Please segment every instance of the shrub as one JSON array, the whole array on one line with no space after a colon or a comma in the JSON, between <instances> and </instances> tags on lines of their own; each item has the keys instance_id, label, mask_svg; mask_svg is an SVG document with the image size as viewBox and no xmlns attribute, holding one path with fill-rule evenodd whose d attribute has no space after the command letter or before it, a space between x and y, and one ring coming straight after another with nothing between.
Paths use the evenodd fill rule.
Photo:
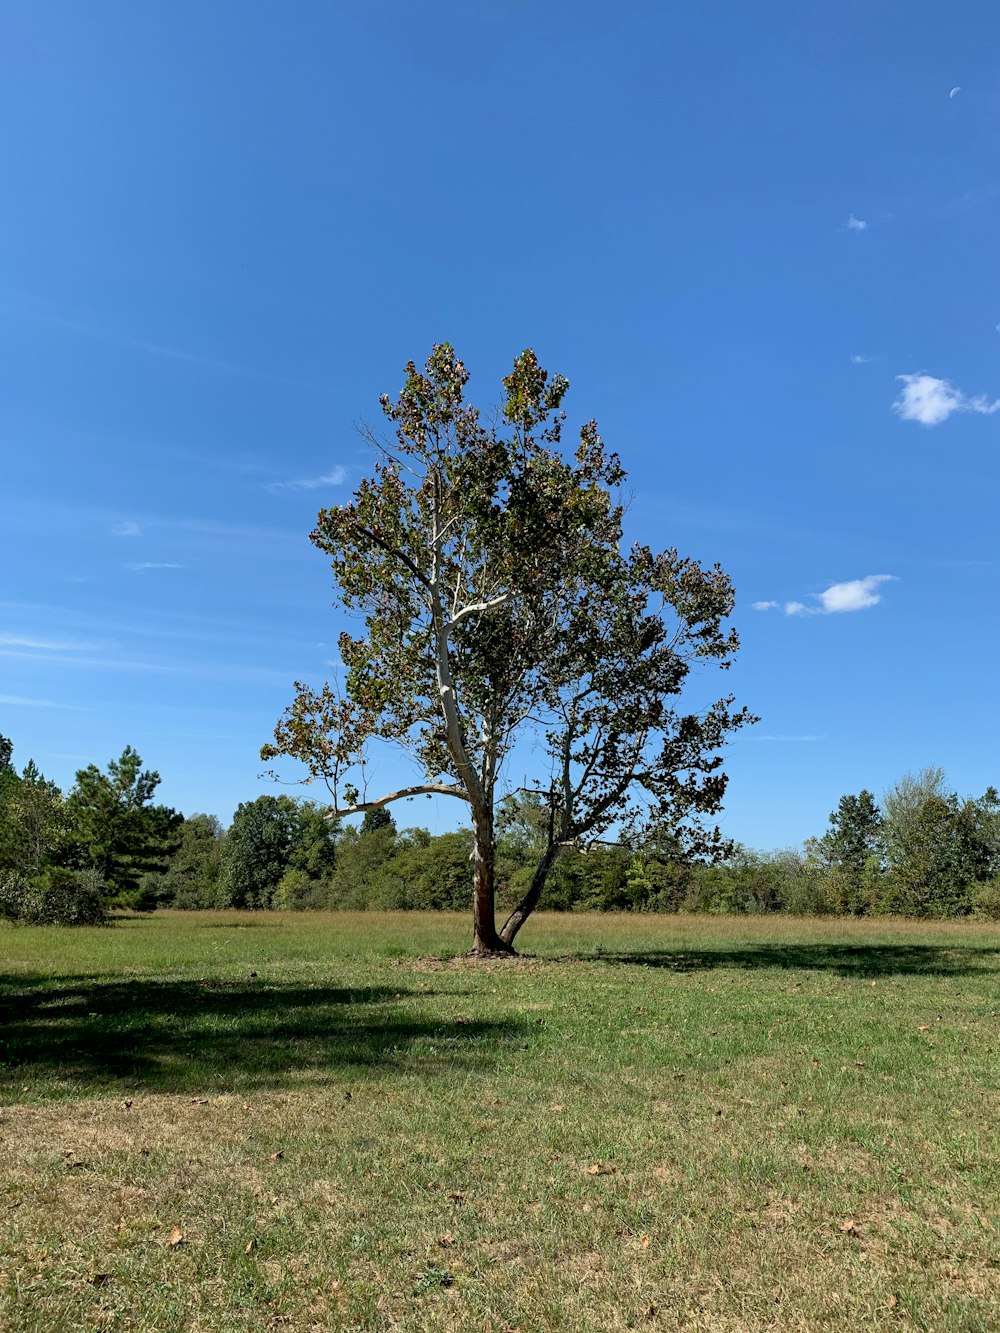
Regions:
<instances>
[{"instance_id":1,"label":"shrub","mask_svg":"<svg viewBox=\"0 0 1000 1333\"><path fill-rule=\"evenodd\" d=\"M978 884L973 887L970 896L972 914L977 918L1000 922L1000 878L991 882Z\"/></svg>"},{"instance_id":2,"label":"shrub","mask_svg":"<svg viewBox=\"0 0 1000 1333\"><path fill-rule=\"evenodd\" d=\"M323 909L326 905L327 884L311 878L307 872L301 869L288 869L279 882L274 894L273 907L278 910L298 910Z\"/></svg>"},{"instance_id":3,"label":"shrub","mask_svg":"<svg viewBox=\"0 0 1000 1333\"><path fill-rule=\"evenodd\" d=\"M103 876L93 870L71 870L60 867L50 867L29 881L9 873L0 884L0 915L24 924L39 925L93 925L106 923L108 917Z\"/></svg>"}]
</instances>

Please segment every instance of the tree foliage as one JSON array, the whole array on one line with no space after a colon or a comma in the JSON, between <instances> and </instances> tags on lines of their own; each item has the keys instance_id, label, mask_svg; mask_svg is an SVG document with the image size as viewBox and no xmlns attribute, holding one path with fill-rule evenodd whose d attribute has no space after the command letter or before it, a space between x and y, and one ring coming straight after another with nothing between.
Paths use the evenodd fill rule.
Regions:
<instances>
[{"instance_id":1,"label":"tree foliage","mask_svg":"<svg viewBox=\"0 0 1000 1333\"><path fill-rule=\"evenodd\" d=\"M616 455L606 450L593 421L585 424L570 458L561 449L567 380L546 374L531 351L523 352L504 381L502 410L488 422L464 397L468 373L449 344L436 345L422 372L411 361L399 400L380 400L395 437L387 442L368 432L379 459L348 505L321 511L311 540L328 556L344 605L363 617L364 633L340 636L343 678L319 691L297 682L295 698L262 756L291 755L328 784L337 814L369 811L416 793L449 795L468 804L474 833L472 854L474 950L505 952L536 903L559 848L599 837L619 820L632 827L651 812L682 829L701 852L721 846L716 834L699 832L698 817L718 810L725 786L717 747L750 716L725 697L699 714L672 707L697 659L728 667L737 646L736 634L722 625L734 605L731 583L717 566L706 569L672 551L622 550L622 509L615 496L625 474ZM525 896L498 932L495 919L496 809L504 766L519 735L529 727L541 734L550 770L541 783L549 813L544 849ZM364 778L368 745L375 738L402 746L421 772L418 782L397 792L371 795Z\"/></svg>"},{"instance_id":2,"label":"tree foliage","mask_svg":"<svg viewBox=\"0 0 1000 1333\"><path fill-rule=\"evenodd\" d=\"M101 875L110 896L134 906L143 874L163 870L175 846L182 816L170 808L151 803L161 778L156 771L142 769L142 757L129 745L118 759L110 761L104 773L94 763L77 772L75 785L64 802L67 825L67 859L76 867L94 869Z\"/></svg>"}]
</instances>

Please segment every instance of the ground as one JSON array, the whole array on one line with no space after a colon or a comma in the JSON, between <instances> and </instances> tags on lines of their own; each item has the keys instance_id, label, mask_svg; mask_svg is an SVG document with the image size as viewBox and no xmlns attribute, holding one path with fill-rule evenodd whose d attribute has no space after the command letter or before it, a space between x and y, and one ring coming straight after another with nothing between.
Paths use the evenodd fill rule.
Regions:
<instances>
[{"instance_id":1,"label":"ground","mask_svg":"<svg viewBox=\"0 0 1000 1333\"><path fill-rule=\"evenodd\" d=\"M518 942L529 958L485 964L454 957L468 946L469 920L445 914L160 914L98 930L0 930L0 1327L11 1330L453 1330L705 1330L996 1330L1000 1325L1000 937L993 927L756 918L546 915L530 922Z\"/></svg>"}]
</instances>

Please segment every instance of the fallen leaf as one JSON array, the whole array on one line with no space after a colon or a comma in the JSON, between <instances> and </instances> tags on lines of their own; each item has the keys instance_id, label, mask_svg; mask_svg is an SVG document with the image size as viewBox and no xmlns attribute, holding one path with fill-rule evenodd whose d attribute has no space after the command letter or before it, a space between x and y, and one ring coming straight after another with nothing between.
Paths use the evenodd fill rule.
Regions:
<instances>
[{"instance_id":1,"label":"fallen leaf","mask_svg":"<svg viewBox=\"0 0 1000 1333\"><path fill-rule=\"evenodd\" d=\"M133 1099L127 1097L122 1103L122 1107L127 1110L131 1108L133 1104Z\"/></svg>"},{"instance_id":2,"label":"fallen leaf","mask_svg":"<svg viewBox=\"0 0 1000 1333\"><path fill-rule=\"evenodd\" d=\"M110 1280L111 1274L104 1272L100 1272L92 1275L89 1280L91 1285L99 1287L106 1285Z\"/></svg>"},{"instance_id":3,"label":"fallen leaf","mask_svg":"<svg viewBox=\"0 0 1000 1333\"><path fill-rule=\"evenodd\" d=\"M601 1174L603 1169L600 1164L592 1164L586 1168L587 1174L595 1176Z\"/></svg>"},{"instance_id":4,"label":"fallen leaf","mask_svg":"<svg viewBox=\"0 0 1000 1333\"><path fill-rule=\"evenodd\" d=\"M174 1226L170 1234L168 1241L169 1248L177 1248L185 1242L184 1232L178 1227Z\"/></svg>"},{"instance_id":5,"label":"fallen leaf","mask_svg":"<svg viewBox=\"0 0 1000 1333\"><path fill-rule=\"evenodd\" d=\"M565 1106L562 1104L555 1104L550 1107L550 1110L554 1113L561 1113L565 1110Z\"/></svg>"},{"instance_id":6,"label":"fallen leaf","mask_svg":"<svg viewBox=\"0 0 1000 1333\"><path fill-rule=\"evenodd\" d=\"M648 1249L651 1243L651 1239L649 1235L644 1233L640 1236L639 1241L640 1246L645 1249Z\"/></svg>"},{"instance_id":7,"label":"fallen leaf","mask_svg":"<svg viewBox=\"0 0 1000 1333\"><path fill-rule=\"evenodd\" d=\"M447 1193L448 1199L458 1205L463 1204L466 1198L466 1192L462 1190L452 1190Z\"/></svg>"},{"instance_id":8,"label":"fallen leaf","mask_svg":"<svg viewBox=\"0 0 1000 1333\"><path fill-rule=\"evenodd\" d=\"M191 1104L198 1105L203 1105L208 1104L208 1098L200 1098L196 1097L191 1099Z\"/></svg>"},{"instance_id":9,"label":"fallen leaf","mask_svg":"<svg viewBox=\"0 0 1000 1333\"><path fill-rule=\"evenodd\" d=\"M270 1155L269 1160L272 1161L278 1161L283 1159L284 1155L283 1150L278 1150Z\"/></svg>"},{"instance_id":10,"label":"fallen leaf","mask_svg":"<svg viewBox=\"0 0 1000 1333\"><path fill-rule=\"evenodd\" d=\"M858 1225L856 1219L850 1218L840 1223L838 1228L842 1233L850 1235L858 1235Z\"/></svg>"},{"instance_id":11,"label":"fallen leaf","mask_svg":"<svg viewBox=\"0 0 1000 1333\"><path fill-rule=\"evenodd\" d=\"M929 1024L922 1024L918 1026L918 1032L923 1032L929 1030Z\"/></svg>"},{"instance_id":12,"label":"fallen leaf","mask_svg":"<svg viewBox=\"0 0 1000 1333\"><path fill-rule=\"evenodd\" d=\"M888 1309L896 1309L899 1303L898 1298L895 1294L891 1294L886 1303Z\"/></svg>"},{"instance_id":13,"label":"fallen leaf","mask_svg":"<svg viewBox=\"0 0 1000 1333\"><path fill-rule=\"evenodd\" d=\"M251 1238L244 1247L244 1254L250 1255L256 1247L256 1239Z\"/></svg>"},{"instance_id":14,"label":"fallen leaf","mask_svg":"<svg viewBox=\"0 0 1000 1333\"><path fill-rule=\"evenodd\" d=\"M455 1242L455 1237L449 1232L445 1232L439 1239L438 1243L443 1248L451 1247Z\"/></svg>"}]
</instances>

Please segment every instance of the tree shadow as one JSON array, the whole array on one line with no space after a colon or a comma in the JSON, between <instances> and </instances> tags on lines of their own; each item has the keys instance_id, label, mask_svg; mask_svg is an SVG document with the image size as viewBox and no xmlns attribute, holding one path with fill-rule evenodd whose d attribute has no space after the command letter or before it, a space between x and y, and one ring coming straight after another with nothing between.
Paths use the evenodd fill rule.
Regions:
<instances>
[{"instance_id":1,"label":"tree shadow","mask_svg":"<svg viewBox=\"0 0 1000 1333\"><path fill-rule=\"evenodd\" d=\"M417 1064L426 1070L489 1059L526 1030L520 1021L444 1020L413 1010L432 996L426 991L291 985L262 981L110 979L87 976L4 979L0 987L0 1097L20 1092L27 1078L57 1076L61 1085L77 1085L81 1091L110 1090L164 1092L244 1090L337 1081L345 1072Z\"/></svg>"},{"instance_id":2,"label":"tree shadow","mask_svg":"<svg viewBox=\"0 0 1000 1333\"><path fill-rule=\"evenodd\" d=\"M674 951L600 952L574 955L574 960L604 962L688 972L725 968L752 970L765 969L829 971L845 977L877 978L897 975L956 976L990 975L1000 973L1000 947L897 944L874 945L804 944L773 945L769 944L737 949L689 949Z\"/></svg>"}]
</instances>

